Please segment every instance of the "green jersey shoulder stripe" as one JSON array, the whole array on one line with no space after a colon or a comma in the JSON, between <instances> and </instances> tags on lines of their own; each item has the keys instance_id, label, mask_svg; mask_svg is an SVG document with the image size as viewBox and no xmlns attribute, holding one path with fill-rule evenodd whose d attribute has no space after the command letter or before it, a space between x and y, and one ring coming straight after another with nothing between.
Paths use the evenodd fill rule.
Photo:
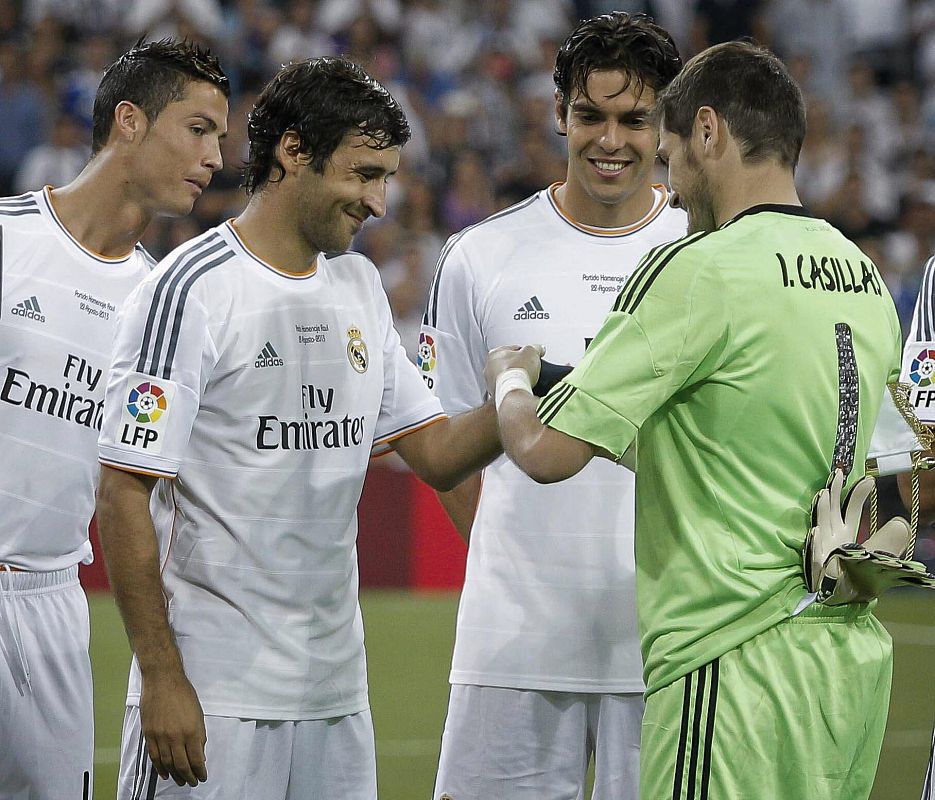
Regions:
<instances>
[{"instance_id":1,"label":"green jersey shoulder stripe","mask_svg":"<svg viewBox=\"0 0 935 800\"><path fill-rule=\"evenodd\" d=\"M665 242L647 251L640 259L636 267L619 292L616 299L612 310L617 311L624 295L628 294L631 289L638 280L643 271L645 265L654 260L661 251L672 246L674 242Z\"/></svg>"},{"instance_id":2,"label":"green jersey shoulder stripe","mask_svg":"<svg viewBox=\"0 0 935 800\"><path fill-rule=\"evenodd\" d=\"M652 284L668 263L680 252L690 245L707 236L709 232L700 232L685 237L672 243L660 251L643 265L634 275L634 279L627 285L621 294L626 293L625 297L618 298L613 310L632 314Z\"/></svg>"},{"instance_id":3,"label":"green jersey shoulder stripe","mask_svg":"<svg viewBox=\"0 0 935 800\"><path fill-rule=\"evenodd\" d=\"M612 310L619 311L636 290L637 284L641 281L652 264L656 263L657 259L670 249L683 240L679 239L674 241L662 244L648 251L642 258L636 268L619 293Z\"/></svg>"},{"instance_id":4,"label":"green jersey shoulder stripe","mask_svg":"<svg viewBox=\"0 0 935 800\"><path fill-rule=\"evenodd\" d=\"M562 382L540 402L537 412L542 422L546 424L554 417L561 408L573 395L577 391L577 387L567 383Z\"/></svg>"}]
</instances>

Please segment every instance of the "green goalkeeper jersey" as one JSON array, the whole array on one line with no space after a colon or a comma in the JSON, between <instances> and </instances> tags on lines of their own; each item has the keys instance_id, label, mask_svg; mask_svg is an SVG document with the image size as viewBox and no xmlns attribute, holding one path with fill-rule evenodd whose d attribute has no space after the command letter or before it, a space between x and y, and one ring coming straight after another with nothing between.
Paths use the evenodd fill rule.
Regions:
<instances>
[{"instance_id":1,"label":"green goalkeeper jersey","mask_svg":"<svg viewBox=\"0 0 935 800\"><path fill-rule=\"evenodd\" d=\"M832 226L794 205L753 207L711 233L694 234L649 252L631 277L580 364L539 403L539 416L546 425L599 446L620 459L635 440L637 455L636 530L637 596L647 695L707 663L793 614L806 595L800 555L810 520L810 502L836 465L844 469L850 487L861 475L886 381L897 377L901 347L899 323L891 297L871 260Z\"/></svg>"}]
</instances>

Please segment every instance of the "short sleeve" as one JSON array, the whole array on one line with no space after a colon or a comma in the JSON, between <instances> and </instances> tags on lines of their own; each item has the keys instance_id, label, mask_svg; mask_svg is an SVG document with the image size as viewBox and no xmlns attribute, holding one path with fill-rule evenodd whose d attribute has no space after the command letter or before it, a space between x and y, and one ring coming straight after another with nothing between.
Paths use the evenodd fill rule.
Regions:
<instances>
[{"instance_id":1,"label":"short sleeve","mask_svg":"<svg viewBox=\"0 0 935 800\"><path fill-rule=\"evenodd\" d=\"M935 424L935 256L926 264L909 331L902 353L899 381L909 386L909 401L919 420L928 424Z\"/></svg>"},{"instance_id":2,"label":"short sleeve","mask_svg":"<svg viewBox=\"0 0 935 800\"><path fill-rule=\"evenodd\" d=\"M383 328L383 351L384 385L379 416L376 424L373 445L373 455L379 455L387 451L392 441L446 416L439 401L424 383L416 366L409 360L394 326L387 298L375 272L374 290L376 294L378 310Z\"/></svg>"},{"instance_id":3,"label":"short sleeve","mask_svg":"<svg viewBox=\"0 0 935 800\"><path fill-rule=\"evenodd\" d=\"M219 357L209 332L207 309L194 292L177 296L160 281L150 278L135 289L118 315L111 366L105 395L103 419L99 442L99 459L104 465L166 478L175 477L184 458L204 387Z\"/></svg>"},{"instance_id":4,"label":"short sleeve","mask_svg":"<svg viewBox=\"0 0 935 800\"><path fill-rule=\"evenodd\" d=\"M437 396L448 413L458 413L480 406L486 398L486 388L483 376L487 350L478 320L475 302L476 288L463 246L459 242L459 236L454 236L446 245L441 254L429 294L422 324L416 365L426 384Z\"/></svg>"},{"instance_id":5,"label":"short sleeve","mask_svg":"<svg viewBox=\"0 0 935 800\"><path fill-rule=\"evenodd\" d=\"M690 251L679 255L658 272L653 272L652 263L632 275L580 364L539 403L538 416L547 425L604 449L620 459L633 442L641 425L677 392L707 377L719 365L729 334L729 318L723 302L724 290L716 269L694 262Z\"/></svg>"}]
</instances>

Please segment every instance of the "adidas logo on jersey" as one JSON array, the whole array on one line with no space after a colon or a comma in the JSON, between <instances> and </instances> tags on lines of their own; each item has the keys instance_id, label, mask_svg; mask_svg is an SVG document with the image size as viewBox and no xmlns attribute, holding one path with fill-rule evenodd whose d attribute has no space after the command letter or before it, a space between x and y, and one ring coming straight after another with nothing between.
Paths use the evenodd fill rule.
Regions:
<instances>
[{"instance_id":1,"label":"adidas logo on jersey","mask_svg":"<svg viewBox=\"0 0 935 800\"><path fill-rule=\"evenodd\" d=\"M39 322L43 323L47 320L42 313L36 296L33 296L19 303L12 308L11 312L15 315L30 319L34 319Z\"/></svg>"},{"instance_id":2,"label":"adidas logo on jersey","mask_svg":"<svg viewBox=\"0 0 935 800\"><path fill-rule=\"evenodd\" d=\"M524 305L519 308L514 316L514 320L541 319L550 319L549 313L545 311L537 296L532 296Z\"/></svg>"},{"instance_id":3,"label":"adidas logo on jersey","mask_svg":"<svg viewBox=\"0 0 935 800\"><path fill-rule=\"evenodd\" d=\"M283 366L284 363L269 341L267 341L258 355L254 364L255 368L272 367L276 367Z\"/></svg>"}]
</instances>

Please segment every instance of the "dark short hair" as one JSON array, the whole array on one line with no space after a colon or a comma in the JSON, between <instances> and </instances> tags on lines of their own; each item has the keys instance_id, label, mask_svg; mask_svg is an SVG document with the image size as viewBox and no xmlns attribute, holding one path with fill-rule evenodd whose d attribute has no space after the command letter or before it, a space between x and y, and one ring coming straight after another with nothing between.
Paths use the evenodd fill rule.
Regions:
<instances>
[{"instance_id":1,"label":"dark short hair","mask_svg":"<svg viewBox=\"0 0 935 800\"><path fill-rule=\"evenodd\" d=\"M230 84L216 57L207 49L186 40L165 39L145 43L141 40L106 69L96 93L93 109L92 155L98 153L106 144L112 128L115 108L120 102L127 101L139 106L151 124L168 104L182 99L188 83L195 81L204 81L217 87L226 97L230 97Z\"/></svg>"},{"instance_id":2,"label":"dark short hair","mask_svg":"<svg viewBox=\"0 0 935 800\"><path fill-rule=\"evenodd\" d=\"M268 183L280 181L284 174L274 152L284 133L294 130L300 141L300 152L310 155L312 168L320 174L348 132L358 132L371 139L370 146L379 149L404 145L411 136L408 120L399 104L386 88L357 65L345 59L328 56L287 64L262 90L248 119L249 157L244 169L244 186L251 195Z\"/></svg>"},{"instance_id":3,"label":"dark short hair","mask_svg":"<svg viewBox=\"0 0 935 800\"><path fill-rule=\"evenodd\" d=\"M587 78L595 71L618 70L628 73L640 89L646 84L658 93L679 73L682 63L676 44L670 34L645 15L617 11L588 19L580 23L565 40L557 54L553 78L561 98L562 115L566 113L571 97L576 91L587 98ZM621 93L628 88L628 84L622 88Z\"/></svg>"},{"instance_id":4,"label":"dark short hair","mask_svg":"<svg viewBox=\"0 0 935 800\"><path fill-rule=\"evenodd\" d=\"M802 91L779 58L766 49L750 41L738 40L715 45L692 58L657 100L656 114L666 129L684 139L690 136L697 110L709 105L725 120L732 136L738 141L744 160L757 161L773 158L794 170L806 133L806 108Z\"/></svg>"}]
</instances>

